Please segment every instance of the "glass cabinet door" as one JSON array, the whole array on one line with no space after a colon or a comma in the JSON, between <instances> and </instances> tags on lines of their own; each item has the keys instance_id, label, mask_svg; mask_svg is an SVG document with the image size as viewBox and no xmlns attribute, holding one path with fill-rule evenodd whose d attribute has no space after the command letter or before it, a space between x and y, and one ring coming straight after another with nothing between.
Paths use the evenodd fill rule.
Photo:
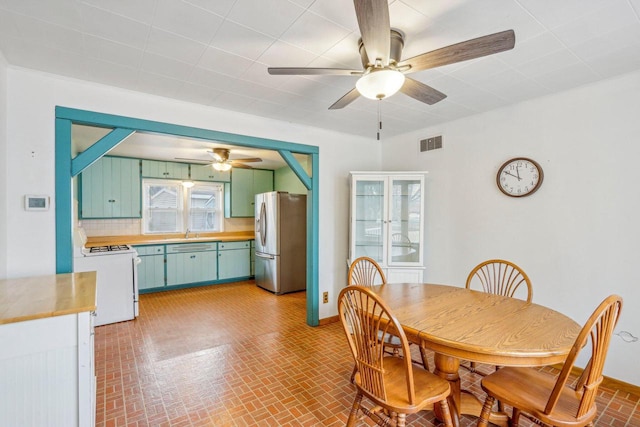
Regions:
<instances>
[{"instance_id":1,"label":"glass cabinet door","mask_svg":"<svg viewBox=\"0 0 640 427\"><path fill-rule=\"evenodd\" d=\"M377 180L355 180L354 197L353 226L354 252L352 255L352 260L362 256L366 256L371 258L380 263L383 263L384 251L384 244L386 236L385 227L385 179Z\"/></svg>"},{"instance_id":2,"label":"glass cabinet door","mask_svg":"<svg viewBox=\"0 0 640 427\"><path fill-rule=\"evenodd\" d=\"M400 177L398 178L391 178L390 189L389 224L389 264L419 263L422 259L421 249L422 231L423 180L419 177Z\"/></svg>"}]
</instances>

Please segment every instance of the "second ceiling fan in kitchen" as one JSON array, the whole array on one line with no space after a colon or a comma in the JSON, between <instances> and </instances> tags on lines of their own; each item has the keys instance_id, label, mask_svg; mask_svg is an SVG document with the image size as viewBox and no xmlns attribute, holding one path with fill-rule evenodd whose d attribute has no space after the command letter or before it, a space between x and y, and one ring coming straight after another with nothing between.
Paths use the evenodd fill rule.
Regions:
<instances>
[{"instance_id":1,"label":"second ceiling fan in kitchen","mask_svg":"<svg viewBox=\"0 0 640 427\"><path fill-rule=\"evenodd\" d=\"M401 55L404 44L404 33L390 27L388 0L354 0L355 10L361 36L359 48L363 70L324 68L269 67L268 72L273 75L328 75L361 76L355 87L332 105L328 109L341 109L353 102L361 95L371 99L384 99L399 91L421 102L431 105L443 100L447 95L406 75L412 73L490 55L512 49L515 44L514 30L508 30L462 42L418 55L408 59L401 60Z\"/></svg>"},{"instance_id":2,"label":"second ceiling fan in kitchen","mask_svg":"<svg viewBox=\"0 0 640 427\"><path fill-rule=\"evenodd\" d=\"M211 165L215 170L225 171L229 170L233 167L250 169L253 168L245 163L262 162L262 159L257 157L249 158L244 158L230 159L230 150L225 148L213 148L212 150L208 150L207 152L211 158L210 160L182 158L176 158L176 160L187 160L192 162L201 163L204 165Z\"/></svg>"}]
</instances>

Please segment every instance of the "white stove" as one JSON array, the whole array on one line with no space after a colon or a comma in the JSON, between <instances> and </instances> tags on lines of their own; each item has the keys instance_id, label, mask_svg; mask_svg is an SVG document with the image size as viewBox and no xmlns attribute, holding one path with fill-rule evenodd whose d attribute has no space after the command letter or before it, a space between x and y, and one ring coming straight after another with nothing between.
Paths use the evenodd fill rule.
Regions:
<instances>
[{"instance_id":1,"label":"white stove","mask_svg":"<svg viewBox=\"0 0 640 427\"><path fill-rule=\"evenodd\" d=\"M86 235L81 227L74 232L74 272L97 271L97 304L95 324L96 326L134 319L139 314L138 301L137 266L140 262L136 250L128 245L115 245L86 247Z\"/></svg>"}]
</instances>

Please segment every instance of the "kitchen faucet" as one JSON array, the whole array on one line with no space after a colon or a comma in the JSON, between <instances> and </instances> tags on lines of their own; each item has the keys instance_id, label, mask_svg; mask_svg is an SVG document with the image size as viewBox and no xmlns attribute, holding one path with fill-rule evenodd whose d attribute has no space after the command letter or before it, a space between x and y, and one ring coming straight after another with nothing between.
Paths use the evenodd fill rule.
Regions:
<instances>
[{"instance_id":1,"label":"kitchen faucet","mask_svg":"<svg viewBox=\"0 0 640 427\"><path fill-rule=\"evenodd\" d=\"M188 239L189 238L189 234L190 230L188 227L185 234L185 239Z\"/></svg>"}]
</instances>

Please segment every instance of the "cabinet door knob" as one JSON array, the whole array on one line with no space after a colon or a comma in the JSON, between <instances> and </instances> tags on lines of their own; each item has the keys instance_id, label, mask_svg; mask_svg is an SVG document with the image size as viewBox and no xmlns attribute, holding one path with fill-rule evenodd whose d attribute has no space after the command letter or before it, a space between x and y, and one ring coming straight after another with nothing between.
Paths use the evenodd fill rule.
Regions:
<instances>
[{"instance_id":1,"label":"cabinet door knob","mask_svg":"<svg viewBox=\"0 0 640 427\"><path fill-rule=\"evenodd\" d=\"M196 255L191 255L190 257L191 259L195 259L196 257Z\"/></svg>"}]
</instances>

